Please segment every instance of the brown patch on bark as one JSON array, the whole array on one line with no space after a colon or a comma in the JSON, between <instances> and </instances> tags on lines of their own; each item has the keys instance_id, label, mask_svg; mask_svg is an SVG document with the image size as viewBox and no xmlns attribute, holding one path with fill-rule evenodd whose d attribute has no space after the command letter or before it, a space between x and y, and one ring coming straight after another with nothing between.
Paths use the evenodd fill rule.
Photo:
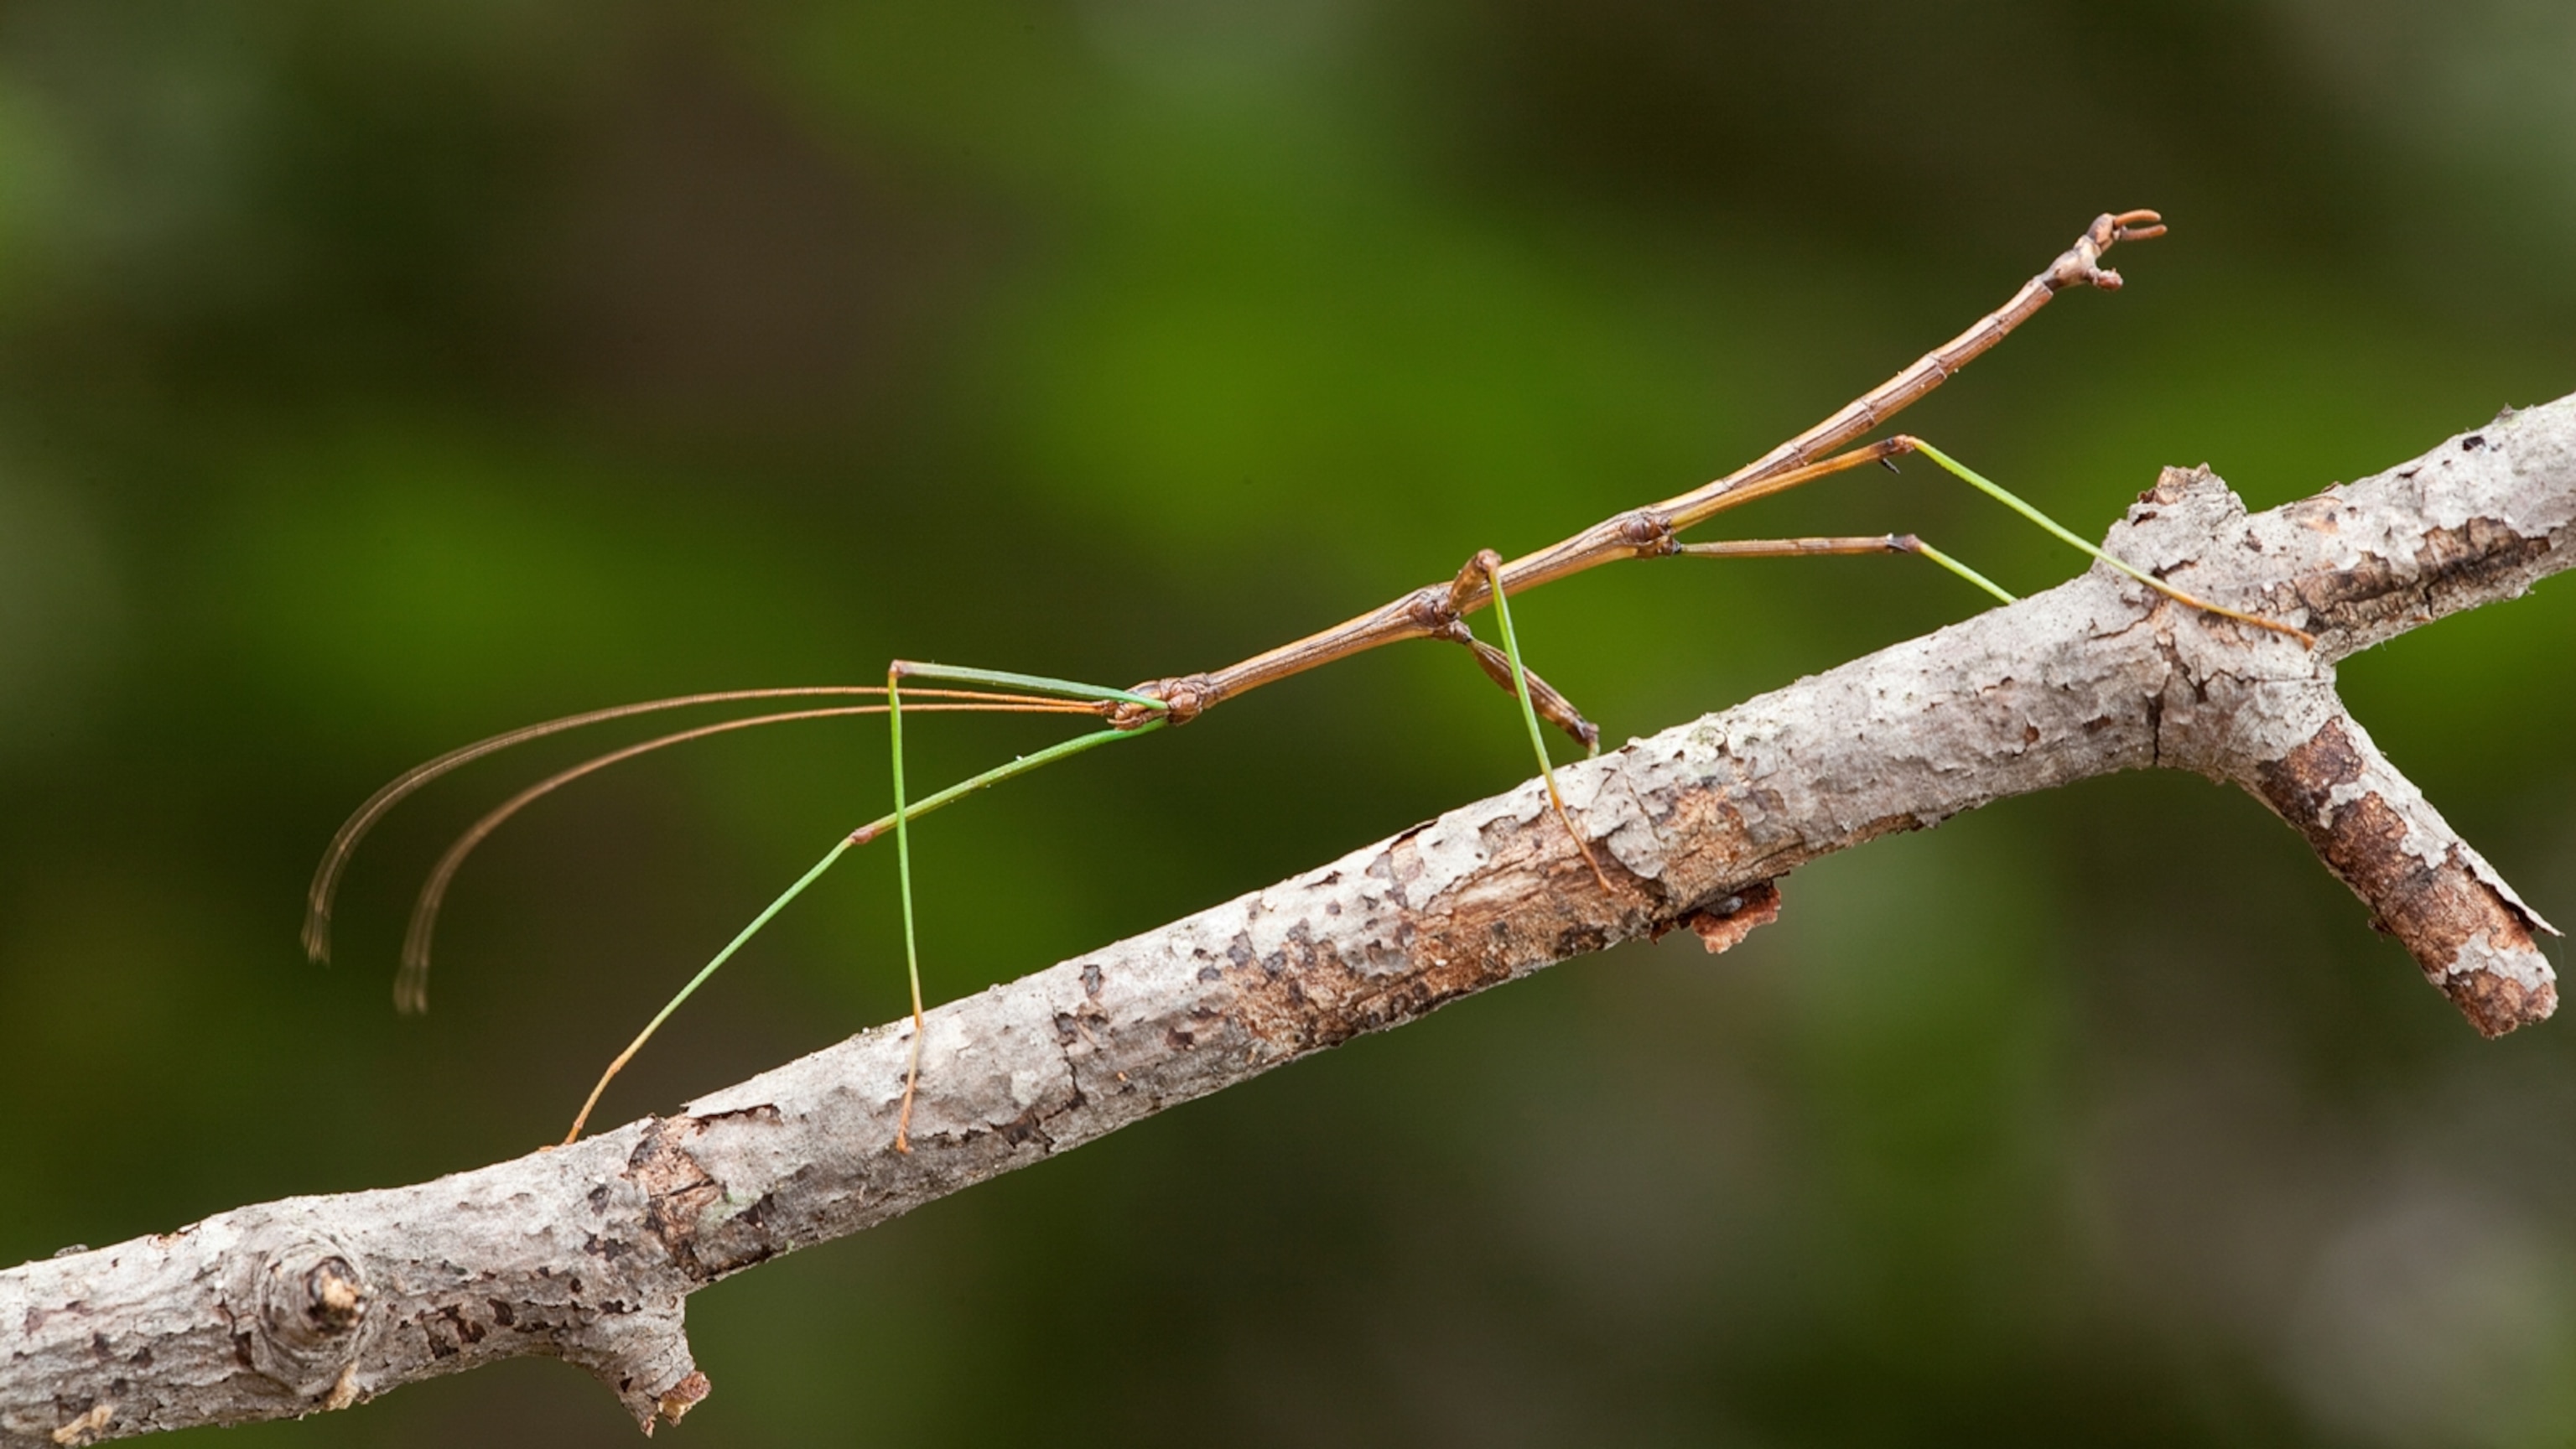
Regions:
<instances>
[{"instance_id":1,"label":"brown patch on bark","mask_svg":"<svg viewBox=\"0 0 2576 1449\"><path fill-rule=\"evenodd\" d=\"M2403 943L2432 983L2441 989L2485 1037L2495 1037L2552 1014L2557 996L2524 914L2483 880L2456 848L2431 861L2407 850L2409 823L2379 792L2365 792L2334 805L2335 789L2361 781L2368 762L2338 721L2330 721L2310 740L2257 771L2262 796L2280 815L2306 836L2326 865L2373 911L2374 925ZM2517 957L2531 964L2540 979L2531 984L2487 967L2495 957Z\"/></svg>"},{"instance_id":2,"label":"brown patch on bark","mask_svg":"<svg viewBox=\"0 0 2576 1449\"><path fill-rule=\"evenodd\" d=\"M1556 817L1545 812L1524 823L1487 827L1488 862L1470 882L1433 900L1406 903L1388 936L1353 958L1301 926L1289 929L1280 948L1260 957L1239 938L1222 972L1235 989L1229 1017L1247 1036L1283 1057L1329 1047L1363 1033L1389 1028L1541 966L1643 933L1659 888L1602 859L1615 891L1605 898ZM1404 837L1382 861L1387 879L1402 883L1417 875L1416 841Z\"/></svg>"},{"instance_id":3,"label":"brown patch on bark","mask_svg":"<svg viewBox=\"0 0 2576 1449\"><path fill-rule=\"evenodd\" d=\"M1776 796L1742 784L1679 789L1652 801L1670 807L1652 817L1660 835L1684 846L1664 854L1656 888L1668 910L1682 902L1715 900L1744 889L1748 880L1776 880L1812 857L1811 851L1773 849L1767 853L1755 840L1736 794L1741 790L1764 818L1779 819L1786 807ZM1911 827L1911 819L1876 822L1860 828L1871 835ZM1648 927L1656 935L1684 924L1684 918L1666 914Z\"/></svg>"},{"instance_id":4,"label":"brown patch on bark","mask_svg":"<svg viewBox=\"0 0 2576 1449\"><path fill-rule=\"evenodd\" d=\"M2423 535L2412 560L2366 555L2349 568L2299 579L2290 589L2312 614L2314 629L2363 630L2398 619L2435 616L2482 601L2513 576L2531 572L2552 547L2548 535L2526 536L2499 520L2475 516L2456 528L2432 530Z\"/></svg>"},{"instance_id":5,"label":"brown patch on bark","mask_svg":"<svg viewBox=\"0 0 2576 1449\"><path fill-rule=\"evenodd\" d=\"M1738 945L1755 930L1777 920L1781 901L1774 882L1764 881L1692 913L1684 922L1699 938L1708 954L1720 954Z\"/></svg>"},{"instance_id":6,"label":"brown patch on bark","mask_svg":"<svg viewBox=\"0 0 2576 1449\"><path fill-rule=\"evenodd\" d=\"M365 1297L363 1288L350 1265L342 1258L332 1257L312 1269L307 1280L308 1305L306 1311L317 1331L326 1336L343 1334L355 1327L364 1310Z\"/></svg>"},{"instance_id":7,"label":"brown patch on bark","mask_svg":"<svg viewBox=\"0 0 2576 1449\"><path fill-rule=\"evenodd\" d=\"M678 1383L658 1396L655 1409L662 1420L677 1425L691 1408L711 1393L711 1382L703 1372L693 1370ZM646 1432L649 1437L651 1426L648 1422Z\"/></svg>"},{"instance_id":8,"label":"brown patch on bark","mask_svg":"<svg viewBox=\"0 0 2576 1449\"><path fill-rule=\"evenodd\" d=\"M686 1116L652 1121L629 1159L628 1175L646 1195L645 1229L677 1265L694 1277L711 1277L696 1260L697 1225L703 1211L721 1195L722 1188L686 1150L684 1144L705 1130L701 1121Z\"/></svg>"},{"instance_id":9,"label":"brown patch on bark","mask_svg":"<svg viewBox=\"0 0 2576 1449\"><path fill-rule=\"evenodd\" d=\"M1279 949L1258 958L1245 938L1233 943L1221 974L1235 988L1229 1018L1245 1035L1279 1057L1298 1055L1401 1023L1550 963L1688 924L1712 950L1723 950L1778 916L1778 893L1771 879L1809 858L1804 851L1762 859L1726 789L1678 790L1662 820L1697 839L1695 849L1663 859L1660 879L1636 877L1603 852L1615 892L1604 898L1553 815L1486 829L1487 862L1469 882L1432 900L1407 901L1392 930L1348 960L1337 945L1292 926ZM1418 873L1413 838L1399 838L1373 874L1401 883ZM1912 815L1897 815L1857 827L1860 838L1922 826ZM1702 907L1675 916L1673 901L1736 901L1732 908Z\"/></svg>"},{"instance_id":10,"label":"brown patch on bark","mask_svg":"<svg viewBox=\"0 0 2576 1449\"><path fill-rule=\"evenodd\" d=\"M54 1429L50 1435L51 1441L58 1446L81 1446L93 1443L107 1428L112 1421L116 1405L112 1402L103 1400L94 1404L84 1413Z\"/></svg>"}]
</instances>

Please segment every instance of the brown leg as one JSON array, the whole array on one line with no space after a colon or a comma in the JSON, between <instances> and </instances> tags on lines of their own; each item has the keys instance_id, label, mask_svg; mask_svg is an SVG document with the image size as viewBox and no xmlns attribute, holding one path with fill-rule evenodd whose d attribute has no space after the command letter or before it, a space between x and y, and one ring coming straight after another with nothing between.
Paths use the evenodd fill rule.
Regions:
<instances>
[{"instance_id":1,"label":"brown leg","mask_svg":"<svg viewBox=\"0 0 2576 1449\"><path fill-rule=\"evenodd\" d=\"M1923 545L1915 535L1889 535L1844 537L1810 537L1774 540L1735 540L1679 544L1676 553L1698 557L1765 558L1853 555L1877 553L1921 553Z\"/></svg>"},{"instance_id":2,"label":"brown leg","mask_svg":"<svg viewBox=\"0 0 2576 1449\"><path fill-rule=\"evenodd\" d=\"M1584 717L1563 694L1541 678L1533 669L1525 672L1534 709L1545 722L1563 731L1592 754L1598 753L1599 727ZM1467 647L1484 673L1507 694L1517 694L1508 657L1503 651L1475 637L1462 622L1443 636Z\"/></svg>"},{"instance_id":3,"label":"brown leg","mask_svg":"<svg viewBox=\"0 0 2576 1449\"><path fill-rule=\"evenodd\" d=\"M1680 555L1723 558L1762 558L1849 555L1881 553L1913 554L1924 557L1976 586L2003 603L2014 603L2014 596L1973 569L1908 533L1873 536L1813 537L1773 540L1719 541L1678 545L1676 551Z\"/></svg>"}]
</instances>

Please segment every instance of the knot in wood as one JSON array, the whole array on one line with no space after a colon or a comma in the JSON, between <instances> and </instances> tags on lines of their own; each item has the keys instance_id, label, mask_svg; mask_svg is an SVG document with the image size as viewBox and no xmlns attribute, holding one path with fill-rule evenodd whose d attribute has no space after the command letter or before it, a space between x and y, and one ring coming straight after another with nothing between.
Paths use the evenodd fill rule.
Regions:
<instances>
[{"instance_id":1,"label":"knot in wood","mask_svg":"<svg viewBox=\"0 0 2576 1449\"><path fill-rule=\"evenodd\" d=\"M358 1255L326 1237L288 1231L263 1248L257 1235L245 1245L232 1293L237 1340L247 1349L252 1368L302 1398L330 1394L357 1357L377 1299Z\"/></svg>"}]
</instances>

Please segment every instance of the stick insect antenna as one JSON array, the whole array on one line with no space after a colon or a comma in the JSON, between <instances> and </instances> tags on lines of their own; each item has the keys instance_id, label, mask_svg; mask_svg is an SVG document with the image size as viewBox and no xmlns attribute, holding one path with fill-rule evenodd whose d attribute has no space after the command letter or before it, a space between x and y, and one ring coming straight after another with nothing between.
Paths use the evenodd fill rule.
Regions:
<instances>
[{"instance_id":1,"label":"stick insect antenna","mask_svg":"<svg viewBox=\"0 0 2576 1449\"><path fill-rule=\"evenodd\" d=\"M733 731L791 722L886 713L887 705L849 705L774 713L713 723L652 738L586 760L525 788L477 820L443 854L422 887L409 922L394 990L396 1008L407 1014L426 1012L426 981L435 927L448 888L467 856L516 813L554 790L601 769L670 746ZM1071 701L1029 698L1017 703L999 702L928 702L912 706L915 711L1097 715L1099 708Z\"/></svg>"},{"instance_id":2,"label":"stick insect antenna","mask_svg":"<svg viewBox=\"0 0 2576 1449\"><path fill-rule=\"evenodd\" d=\"M374 792L339 828L324 853L310 885L302 938L309 960L329 961L331 917L338 884L357 846L380 819L397 804L426 785L463 766L510 747L579 728L648 713L713 704L775 699L882 696L881 686L809 686L722 691L666 698L592 710L517 728L456 748L405 771ZM968 691L941 691L961 697L975 697Z\"/></svg>"}]
</instances>

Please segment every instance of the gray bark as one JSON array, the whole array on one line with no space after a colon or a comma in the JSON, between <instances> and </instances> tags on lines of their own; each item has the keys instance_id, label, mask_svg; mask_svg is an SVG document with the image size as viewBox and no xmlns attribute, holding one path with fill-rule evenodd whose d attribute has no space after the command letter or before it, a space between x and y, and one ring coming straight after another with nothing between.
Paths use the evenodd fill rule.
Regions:
<instances>
[{"instance_id":1,"label":"gray bark","mask_svg":"<svg viewBox=\"0 0 2576 1449\"><path fill-rule=\"evenodd\" d=\"M2254 516L2207 470L2170 470L2109 535L2113 552L2201 596L2310 628L2317 647L2187 610L2101 566L2061 586L1560 771L1568 807L1614 887L1605 893L1532 781L1257 892L931 1012L910 1155L891 1149L911 1027L884 1026L687 1105L566 1147L409 1187L250 1205L175 1231L0 1272L0 1446L52 1445L343 1408L412 1381L523 1353L562 1356L597 1374L648 1429L706 1395L682 1331L685 1298L699 1287L804 1245L837 1237L1308 1054L1572 957L1687 924L1720 950L1777 910L1772 882L1817 857L2015 795L2123 769L2181 767L2245 787L2302 832L2474 1026L2491 1036L2550 1014L2556 988L2532 937L2543 923L2377 751L2335 694L2337 661L2433 618L2511 596L2567 563L2576 499L2576 397L2506 417L2383 474Z\"/></svg>"}]
</instances>

